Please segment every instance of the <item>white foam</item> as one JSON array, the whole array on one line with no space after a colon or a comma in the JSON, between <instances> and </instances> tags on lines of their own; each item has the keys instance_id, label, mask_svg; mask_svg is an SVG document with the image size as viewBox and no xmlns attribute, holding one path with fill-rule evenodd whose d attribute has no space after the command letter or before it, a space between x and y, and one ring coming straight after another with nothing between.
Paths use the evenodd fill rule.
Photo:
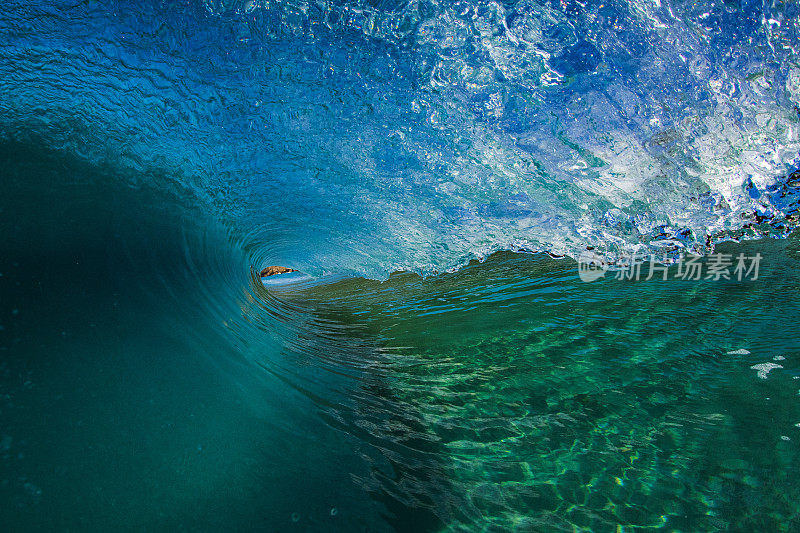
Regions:
<instances>
[{"instance_id":1,"label":"white foam","mask_svg":"<svg viewBox=\"0 0 800 533\"><path fill-rule=\"evenodd\" d=\"M751 352L749 350L741 348L743 349L741 349L736 350L727 352L728 355L749 355Z\"/></svg>"},{"instance_id":2,"label":"white foam","mask_svg":"<svg viewBox=\"0 0 800 533\"><path fill-rule=\"evenodd\" d=\"M763 379L767 379L767 376L770 371L777 368L783 368L783 366L778 364L770 363L760 363L762 364L757 364L750 367L752 369L757 370L757 374L759 378Z\"/></svg>"}]
</instances>

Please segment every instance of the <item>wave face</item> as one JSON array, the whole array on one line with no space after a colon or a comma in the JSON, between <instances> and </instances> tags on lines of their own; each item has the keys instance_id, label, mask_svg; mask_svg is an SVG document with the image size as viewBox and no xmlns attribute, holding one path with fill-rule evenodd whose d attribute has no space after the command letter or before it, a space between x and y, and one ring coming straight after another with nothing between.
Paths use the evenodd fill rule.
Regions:
<instances>
[{"instance_id":1,"label":"wave face","mask_svg":"<svg viewBox=\"0 0 800 533\"><path fill-rule=\"evenodd\" d=\"M279 531L294 527L307 530L392 530L398 522L352 478L369 478L374 469L391 469L391 463L375 444L341 432L318 415L323 405L338 405L344 420L353 412L363 371L338 364L328 369L320 353L335 361L376 360L374 343L319 321L308 306L293 305L267 292L250 272L247 254L184 187L152 174L146 182L159 181L159 187L120 186L135 177L33 144L5 143L0 144L0 305L0 516L9 531L77 530L88 531L131 530ZM426 515L397 500L392 508L401 516Z\"/></svg>"},{"instance_id":2,"label":"wave face","mask_svg":"<svg viewBox=\"0 0 800 533\"><path fill-rule=\"evenodd\" d=\"M9 0L0 6L0 329L0 519L11 530L76 530L397 531L507 531L635 528L767 530L798 529L798 352L798 248L797 238L719 243L790 234L797 220L800 80L800 4L729 2L275 2L250 1L54 2ZM762 280L721 280L582 283L573 262L535 254L488 254L501 249L576 255L588 245L606 253L708 251L717 245L730 253L763 254ZM296 267L311 277L298 284L261 283L256 270L270 264Z\"/></svg>"},{"instance_id":3,"label":"wave face","mask_svg":"<svg viewBox=\"0 0 800 533\"><path fill-rule=\"evenodd\" d=\"M499 249L536 250L575 256L588 245L610 252L677 248L701 251L716 240L783 234L795 213L790 174L797 169L800 89L798 6L795 2L543 2L273 2L208 0L160 3L5 2L0 29L7 37L0 46L0 111L3 135L12 138L21 130L38 133L53 147L141 171L166 168L196 193L215 205L219 217L271 263L288 264L315 275L333 270L381 277L399 268L425 273L448 270Z\"/></svg>"},{"instance_id":4,"label":"wave face","mask_svg":"<svg viewBox=\"0 0 800 533\"><path fill-rule=\"evenodd\" d=\"M314 289L307 297L344 323L360 323L382 343L382 358L371 362L371 379L379 379L402 410L387 421L386 396L364 395L355 420L332 419L333 425L358 436L367 427L372 439L437 457L438 467L375 479L375 485L422 508L429 504L444 525L438 531L600 531L651 529L699 531L797 528L800 484L792 477L800 452L794 444L800 436L798 320L784 319L800 309L798 293L800 247L796 237L719 247L722 254L760 254L769 259L758 281L605 280L591 283L579 282L574 262L520 254L496 254L482 264L474 263L456 273L424 279L402 272L384 282L352 280Z\"/></svg>"}]
</instances>

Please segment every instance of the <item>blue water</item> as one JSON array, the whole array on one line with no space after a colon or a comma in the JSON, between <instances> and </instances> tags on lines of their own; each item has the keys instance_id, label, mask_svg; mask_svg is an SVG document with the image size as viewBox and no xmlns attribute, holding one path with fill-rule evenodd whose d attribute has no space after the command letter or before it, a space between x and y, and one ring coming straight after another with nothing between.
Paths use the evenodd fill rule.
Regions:
<instances>
[{"instance_id":1,"label":"blue water","mask_svg":"<svg viewBox=\"0 0 800 533\"><path fill-rule=\"evenodd\" d=\"M8 530L485 531L611 530L661 527L673 530L795 530L798 526L798 331L797 219L800 178L800 6L795 2L552 1L272 2L253 1L11 2L0 5L0 467L0 523ZM672 261L685 254L763 255L759 280L615 280L581 281L575 260L588 247L617 265L633 252ZM258 271L271 264L302 271L259 280Z\"/></svg>"},{"instance_id":2,"label":"blue water","mask_svg":"<svg viewBox=\"0 0 800 533\"><path fill-rule=\"evenodd\" d=\"M215 215L276 264L290 264L314 275L333 270L381 277L400 267L421 272L445 271L501 248L574 254L588 244L617 252L663 240L703 247L709 234L719 239L743 226L742 213L784 217L787 207L769 193L795 164L800 146L795 106L799 99L797 4L575 2L326 4L197 1L168 3L6 2L3 7L0 103L4 137L36 136L50 147L69 151L92 161L132 169L128 185L139 186L149 172L159 170L214 205Z\"/></svg>"}]
</instances>

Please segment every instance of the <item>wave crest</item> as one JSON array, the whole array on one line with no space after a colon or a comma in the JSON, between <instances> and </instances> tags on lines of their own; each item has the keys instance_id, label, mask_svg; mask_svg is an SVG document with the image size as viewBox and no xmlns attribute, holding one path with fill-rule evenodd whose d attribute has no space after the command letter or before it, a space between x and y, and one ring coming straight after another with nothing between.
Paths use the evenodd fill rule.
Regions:
<instances>
[{"instance_id":1,"label":"wave crest","mask_svg":"<svg viewBox=\"0 0 800 533\"><path fill-rule=\"evenodd\" d=\"M648 2L332 2L226 2L210 0L181 8L147 4L133 12L110 6L81 5L59 12L32 2L10 4L0 25L15 36L0 48L2 132L7 138L22 128L40 133L73 152L139 169L170 168L216 208L219 217L253 249L266 245L270 263L286 264L317 275L332 270L381 277L394 270L445 271L500 249L538 250L575 256L588 245L611 253L674 248L702 252L719 240L784 235L794 224L793 172L798 170L800 77L797 5Z\"/></svg>"}]
</instances>

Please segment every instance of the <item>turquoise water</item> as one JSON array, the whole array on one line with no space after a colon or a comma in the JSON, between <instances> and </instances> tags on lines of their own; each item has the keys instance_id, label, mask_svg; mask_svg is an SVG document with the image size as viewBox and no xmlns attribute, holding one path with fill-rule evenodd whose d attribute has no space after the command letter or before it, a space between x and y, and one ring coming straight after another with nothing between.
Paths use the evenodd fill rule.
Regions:
<instances>
[{"instance_id":1,"label":"turquoise water","mask_svg":"<svg viewBox=\"0 0 800 533\"><path fill-rule=\"evenodd\" d=\"M184 196L173 191L119 188L111 175L34 147L3 146L2 232L12 238L4 240L0 285L2 296L0 386L1 480L0 514L5 530L152 530L198 529L279 530L292 524L292 513L329 521L334 507L343 515L335 522L345 529L381 520L365 492L339 489L352 485L350 474L369 474L364 459L354 453L355 439L345 438L319 418L315 402L257 366L286 359L278 320L258 310L243 254ZM275 323L269 332L259 320Z\"/></svg>"},{"instance_id":2,"label":"turquoise water","mask_svg":"<svg viewBox=\"0 0 800 533\"><path fill-rule=\"evenodd\" d=\"M31 146L7 145L3 149L3 199L2 229L6 236L0 281L3 296L0 381L0 513L10 530L190 529L195 530L313 531L612 530L618 527L663 527L675 530L791 530L797 527L800 369L797 326L800 244L796 238L721 245L722 252L764 256L757 281L614 280L613 276L584 284L573 260L506 252L448 274L423 279L412 273L396 273L384 282L356 278L265 286L253 274L238 244L210 222L194 200L179 192L117 186L108 171Z\"/></svg>"},{"instance_id":3,"label":"turquoise water","mask_svg":"<svg viewBox=\"0 0 800 533\"><path fill-rule=\"evenodd\" d=\"M643 531L794 531L800 529L798 462L800 426L798 187L800 183L800 5L796 2L563 1L255 2L251 1L11 2L0 5L0 512L2 531ZM634 252L671 262L698 253L706 270L720 254L730 254L732 279L678 279L683 263L670 265L666 279L618 279L619 267ZM585 283L577 261L590 252L611 266L602 278ZM735 260L761 254L760 272L736 280ZM268 264L297 268L301 273L260 279L257 273Z\"/></svg>"},{"instance_id":4,"label":"turquoise water","mask_svg":"<svg viewBox=\"0 0 800 533\"><path fill-rule=\"evenodd\" d=\"M397 275L385 283L352 281L319 290L315 296L383 340L385 357L375 367L417 423L410 438L400 438L398 425L374 423L380 433L413 449L437 450L449 484L446 497L435 503L449 530L614 530L617 526L688 531L727 530L794 530L797 526L798 399L797 324L791 317L796 308L798 243L793 239L788 242L759 242L722 248L725 252L761 253L770 258L764 277L750 283L676 280L580 282L575 262L505 254L445 277L423 281L412 275Z\"/></svg>"}]
</instances>

